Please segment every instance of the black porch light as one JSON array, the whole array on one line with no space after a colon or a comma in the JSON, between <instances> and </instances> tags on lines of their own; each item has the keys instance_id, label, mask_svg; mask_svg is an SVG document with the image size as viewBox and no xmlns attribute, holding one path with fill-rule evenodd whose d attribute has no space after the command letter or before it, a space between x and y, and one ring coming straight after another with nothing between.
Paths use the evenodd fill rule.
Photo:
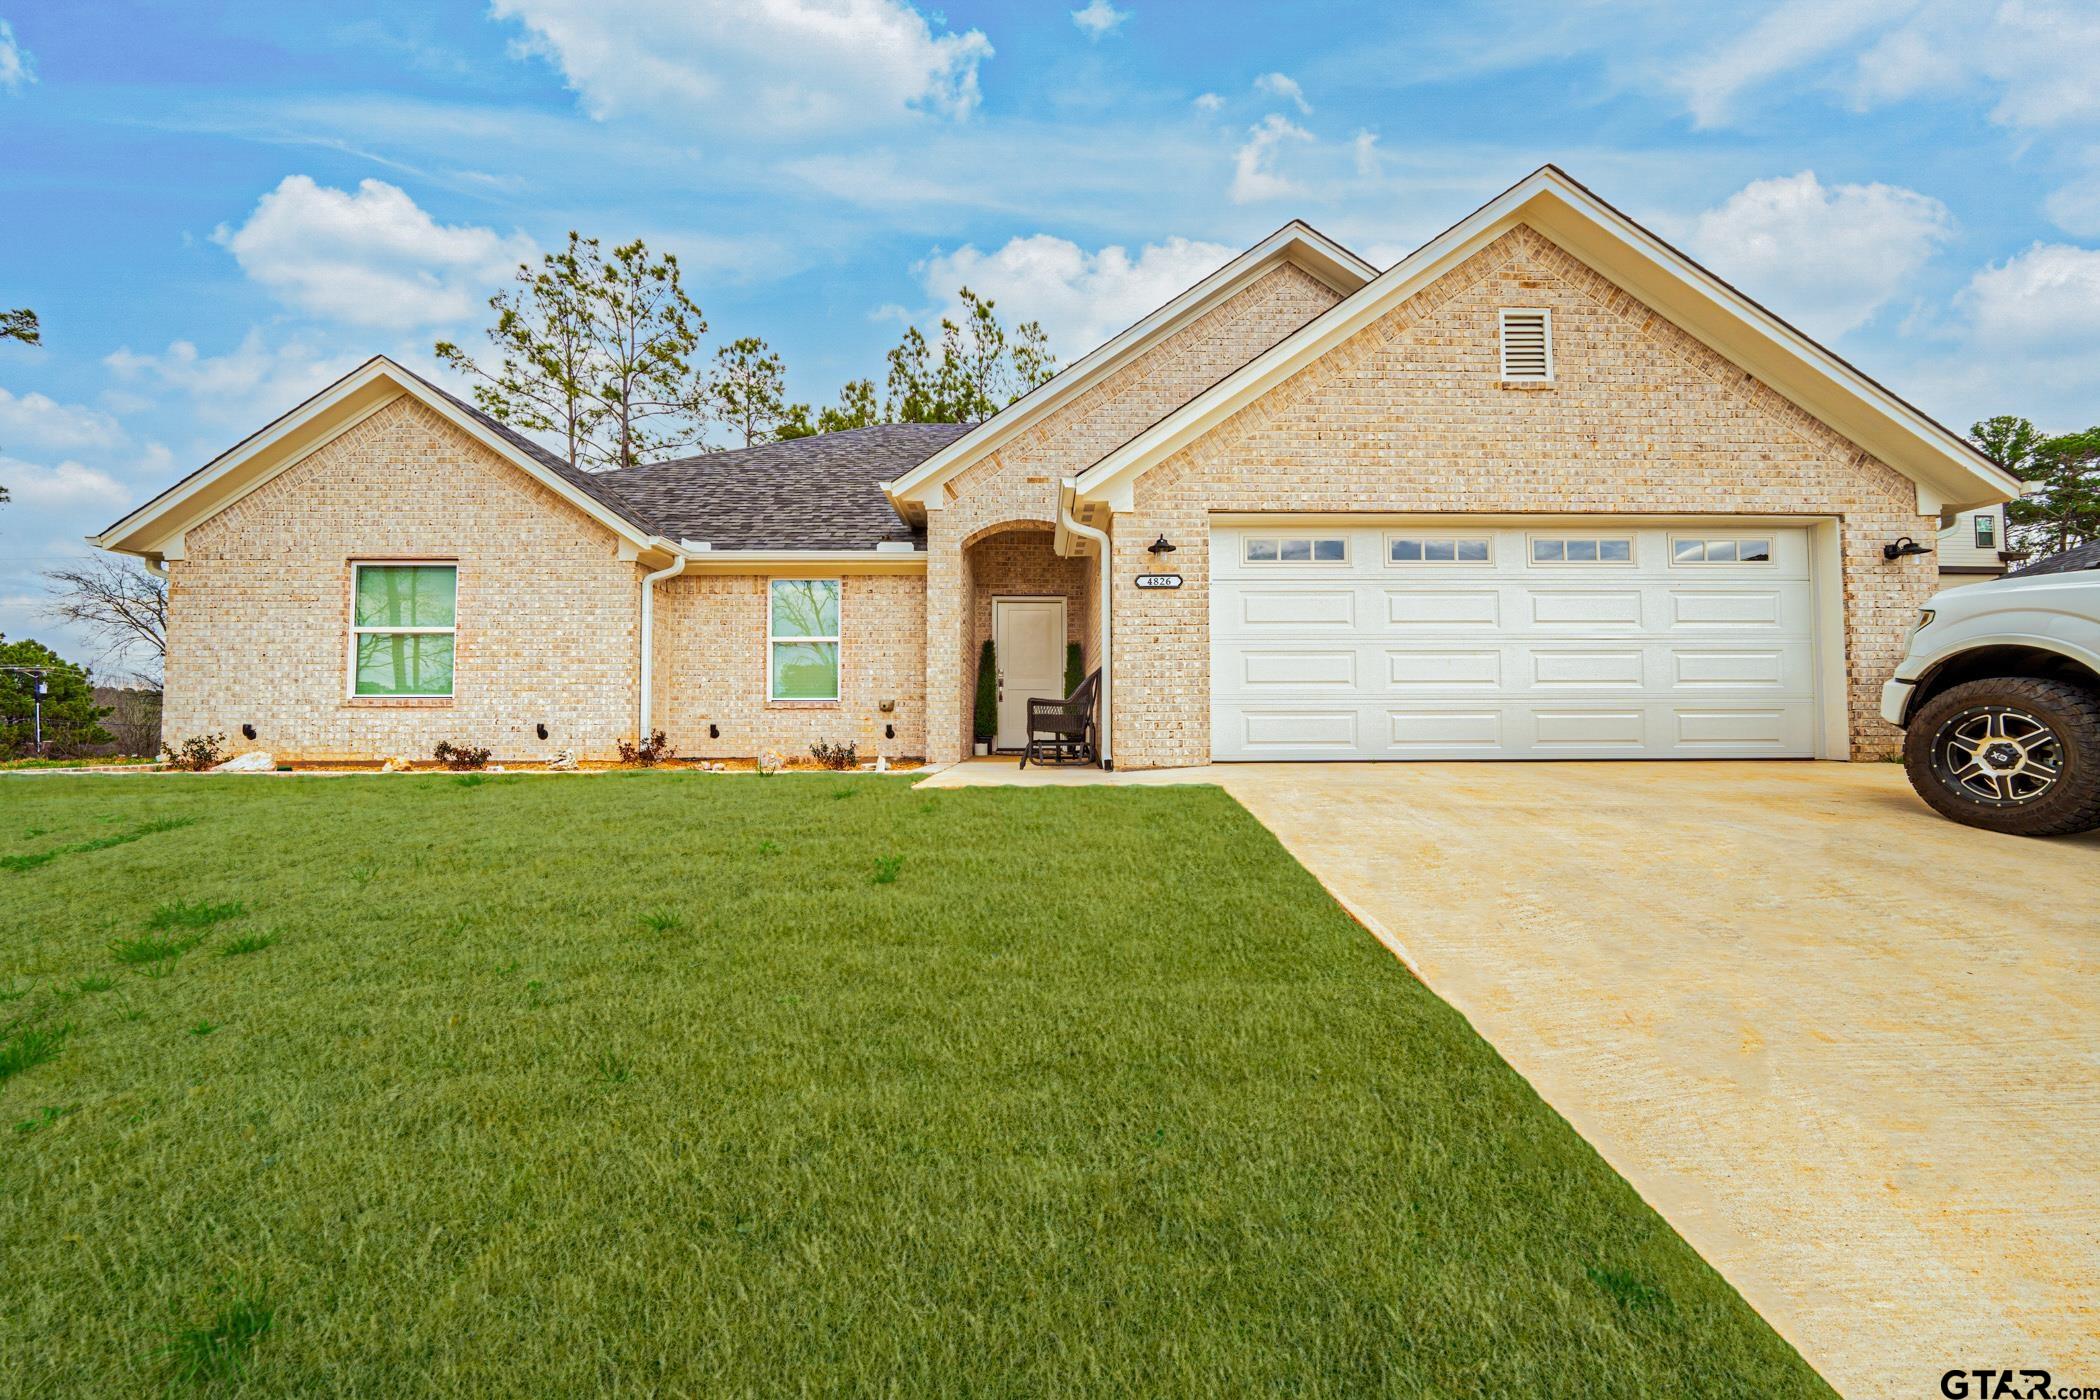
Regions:
<instances>
[{"instance_id":1,"label":"black porch light","mask_svg":"<svg viewBox=\"0 0 2100 1400\"><path fill-rule=\"evenodd\" d=\"M1884 546L1882 550L1885 560L1895 560L1903 557L1927 554L1931 552L1930 548L1920 544L1911 537L1902 535L1896 542Z\"/></svg>"},{"instance_id":2,"label":"black porch light","mask_svg":"<svg viewBox=\"0 0 2100 1400\"><path fill-rule=\"evenodd\" d=\"M1147 552L1153 555L1156 561L1176 550L1177 546L1167 540L1162 532L1151 545L1147 546Z\"/></svg>"}]
</instances>

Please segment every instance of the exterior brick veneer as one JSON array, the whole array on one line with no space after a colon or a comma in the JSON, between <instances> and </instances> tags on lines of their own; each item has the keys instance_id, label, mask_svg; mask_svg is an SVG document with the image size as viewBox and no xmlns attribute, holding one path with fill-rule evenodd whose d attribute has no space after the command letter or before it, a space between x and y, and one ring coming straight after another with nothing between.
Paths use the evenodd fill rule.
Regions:
<instances>
[{"instance_id":1,"label":"exterior brick veneer","mask_svg":"<svg viewBox=\"0 0 2100 1400\"><path fill-rule=\"evenodd\" d=\"M1206 387L1335 304L1340 294L1294 266L1284 263L1131 360L1128 364L950 482L943 507L928 511L926 695L928 759L951 762L968 752L977 633L965 551L980 538L1014 522L1054 523L1060 478L1076 473ZM1094 634L1089 604L1086 636Z\"/></svg>"},{"instance_id":2,"label":"exterior brick veneer","mask_svg":"<svg viewBox=\"0 0 2100 1400\"><path fill-rule=\"evenodd\" d=\"M1917 514L1914 484L1729 363L1528 227L1519 227L1138 481L1133 512L1116 520L1113 748L1122 767L1198 764L1209 760L1209 518L1216 512L1586 512L1820 515L1841 517L1851 754L1865 758L1893 752L1899 733L1878 719L1879 685L1900 658L1919 604L1939 585L1931 557L1884 561L1880 546L1904 533L1927 539L1935 522ZM1499 307L1552 310L1556 383L1507 389L1499 382ZM1184 589L1140 592L1129 581L1148 564L1142 546L1162 531L1177 544Z\"/></svg>"},{"instance_id":3,"label":"exterior brick veneer","mask_svg":"<svg viewBox=\"0 0 2100 1400\"><path fill-rule=\"evenodd\" d=\"M680 576L657 584L654 724L665 731L677 755L699 757L751 757L772 749L792 759L806 758L812 742L854 742L862 757L921 758L925 752L924 661L925 584L922 575L836 575L801 570L776 577L840 577L840 700L836 703L767 701L769 576Z\"/></svg>"},{"instance_id":4,"label":"exterior brick veneer","mask_svg":"<svg viewBox=\"0 0 2100 1400\"><path fill-rule=\"evenodd\" d=\"M187 558L171 561L164 731L171 741L206 732L226 732L235 751L257 748L298 760L372 759L396 753L427 759L439 740L490 746L499 759L543 759L564 746L601 758L635 725L639 569L618 559L612 533L411 398L394 401L186 534ZM449 701L354 701L347 698L350 562L404 557L458 561L455 697ZM255 742L239 737L243 723L257 727Z\"/></svg>"},{"instance_id":5,"label":"exterior brick veneer","mask_svg":"<svg viewBox=\"0 0 2100 1400\"><path fill-rule=\"evenodd\" d=\"M1878 685L1899 658L1918 605L1939 583L1931 557L1883 561L1880 546L1903 534L1930 539L1935 522L1917 514L1914 484L1702 345L1533 230L1519 227L1137 481L1133 511L1114 520L1114 744L1118 763L1132 767L1203 763L1209 756L1209 533L1215 513L1582 512L1836 517L1842 559L1849 741L1855 758L1891 753L1898 735L1878 719ZM411 397L399 398L186 533L186 557L172 560L165 719L170 739L255 725L257 746L298 761L428 755L439 739L490 746L502 760L544 759L562 747L599 759L635 730L639 564L621 560L616 535ZM1050 552L1059 484L1335 304L1338 293L1288 263L1275 267L948 483L928 517L927 573L843 573L840 702L768 703L765 576L688 575L658 585L654 719L682 755L743 758L771 748L798 758L814 740L855 741L865 753L948 761L967 753L974 672L994 593L1061 594L1069 600L1068 631L1095 667L1098 561ZM454 560L460 569L455 697L442 701L355 700L347 696L350 563L386 559ZM1508 305L1552 309L1556 382L1512 387L1499 382L1497 310ZM1173 539L1184 589L1139 592L1132 583L1156 534Z\"/></svg>"}]
</instances>

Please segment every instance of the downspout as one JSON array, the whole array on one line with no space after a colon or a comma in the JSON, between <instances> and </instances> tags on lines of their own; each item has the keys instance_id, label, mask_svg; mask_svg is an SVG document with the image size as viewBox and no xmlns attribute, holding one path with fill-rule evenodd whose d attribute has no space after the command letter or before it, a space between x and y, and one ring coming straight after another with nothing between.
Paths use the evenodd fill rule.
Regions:
<instances>
[{"instance_id":1,"label":"downspout","mask_svg":"<svg viewBox=\"0 0 2100 1400\"><path fill-rule=\"evenodd\" d=\"M679 575L687 566L690 557L679 551L670 565L663 569L645 575L640 584L639 728L636 741L646 743L651 735L653 699L653 609L654 587L659 581Z\"/></svg>"},{"instance_id":2,"label":"downspout","mask_svg":"<svg viewBox=\"0 0 2100 1400\"><path fill-rule=\"evenodd\" d=\"M1112 727L1112 665L1113 635L1111 614L1113 569L1111 542L1106 531L1081 523L1071 509L1072 497L1068 482L1058 495L1061 523L1069 532L1095 542L1100 556L1098 613L1101 630L1100 670L1101 674L1100 699L1101 712L1100 753L1101 765L1106 770L1113 770Z\"/></svg>"}]
</instances>

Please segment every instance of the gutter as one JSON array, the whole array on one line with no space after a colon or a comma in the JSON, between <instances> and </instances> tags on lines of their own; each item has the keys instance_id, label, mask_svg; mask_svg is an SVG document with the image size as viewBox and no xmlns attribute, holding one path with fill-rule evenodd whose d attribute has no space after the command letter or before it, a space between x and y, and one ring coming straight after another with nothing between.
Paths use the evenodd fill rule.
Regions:
<instances>
[{"instance_id":1,"label":"gutter","mask_svg":"<svg viewBox=\"0 0 2100 1400\"><path fill-rule=\"evenodd\" d=\"M1060 524L1071 533L1096 542L1099 552L1099 620L1102 637L1100 660L1101 688L1100 762L1103 770L1113 770L1112 721L1112 655L1113 651L1112 600L1113 559L1110 539L1106 531L1079 522L1072 512L1073 482L1067 479L1059 494Z\"/></svg>"},{"instance_id":2,"label":"gutter","mask_svg":"<svg viewBox=\"0 0 2100 1400\"><path fill-rule=\"evenodd\" d=\"M646 743L652 734L653 702L653 603L655 586L658 582L682 574L689 561L689 556L681 550L673 550L673 562L665 568L645 575L640 582L639 673L639 728L636 742Z\"/></svg>"}]
</instances>

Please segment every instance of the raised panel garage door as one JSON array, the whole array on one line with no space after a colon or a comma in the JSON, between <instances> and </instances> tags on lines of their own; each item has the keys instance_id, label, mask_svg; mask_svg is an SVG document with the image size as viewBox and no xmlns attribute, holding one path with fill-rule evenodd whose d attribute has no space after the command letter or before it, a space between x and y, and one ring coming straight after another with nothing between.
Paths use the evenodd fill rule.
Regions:
<instances>
[{"instance_id":1,"label":"raised panel garage door","mask_svg":"<svg viewBox=\"0 0 2100 1400\"><path fill-rule=\"evenodd\" d=\"M1217 526L1211 539L1212 756L1219 760L1808 757L1815 753L1816 679L1813 596L1808 529L1709 524L1663 527L1606 519L1569 526L1304 526L1282 516L1272 524Z\"/></svg>"}]
</instances>

